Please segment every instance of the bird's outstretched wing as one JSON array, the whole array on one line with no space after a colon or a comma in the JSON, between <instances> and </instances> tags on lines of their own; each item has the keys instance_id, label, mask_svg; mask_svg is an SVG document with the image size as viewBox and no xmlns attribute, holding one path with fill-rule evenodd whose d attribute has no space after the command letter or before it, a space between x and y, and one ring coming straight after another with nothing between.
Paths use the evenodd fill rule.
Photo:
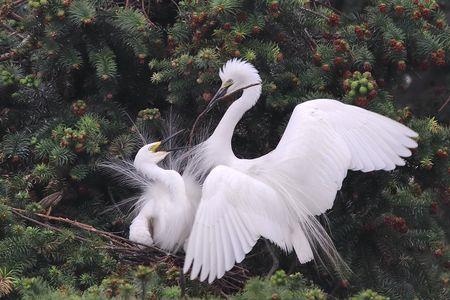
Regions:
<instances>
[{"instance_id":1,"label":"bird's outstretched wing","mask_svg":"<svg viewBox=\"0 0 450 300\"><path fill-rule=\"evenodd\" d=\"M211 282L216 278L220 278L237 263L241 262L257 241L262 236L271 240L289 252L292 248L291 244L286 244L286 240L290 240L286 217L285 208L280 203L276 192L264 183L260 182L241 172L225 166L217 166L210 173L204 183L201 201L196 214L195 221L188 242L184 267L185 274L192 266L191 279L196 279L199 275L201 282L207 278ZM309 248L308 242L304 239L299 247Z\"/></svg>"},{"instance_id":2,"label":"bird's outstretched wing","mask_svg":"<svg viewBox=\"0 0 450 300\"><path fill-rule=\"evenodd\" d=\"M402 124L376 113L351 105L347 105L335 100L321 99L305 102L297 106L278 145L272 152L255 160L252 167L257 178L267 183L274 189L282 193L283 199L299 217L322 214L333 205L336 193L340 189L348 169L366 172L377 170L393 170L396 165L405 165L403 158L411 155L409 148L418 147L414 139L418 134Z\"/></svg>"}]
</instances>

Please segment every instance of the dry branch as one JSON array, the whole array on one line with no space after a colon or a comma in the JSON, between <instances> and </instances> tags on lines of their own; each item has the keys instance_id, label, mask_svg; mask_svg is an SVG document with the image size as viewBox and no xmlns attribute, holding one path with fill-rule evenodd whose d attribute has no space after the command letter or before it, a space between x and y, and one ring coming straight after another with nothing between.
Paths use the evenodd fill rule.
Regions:
<instances>
[{"instance_id":1,"label":"dry branch","mask_svg":"<svg viewBox=\"0 0 450 300\"><path fill-rule=\"evenodd\" d=\"M97 235L107 240L107 244L100 246L96 246L97 249L103 249L116 255L123 261L132 264L148 264L152 265L163 262L170 266L182 268L185 257L173 254L156 247L143 245L129 240L125 238L106 231L100 230L90 225L63 217L59 217L38 213L31 213L21 209L10 207L11 211L17 216L42 227L62 233L64 233L64 230L53 225L34 219L33 217L41 218L49 222L63 223L71 226ZM249 277L249 271L241 266L236 266L231 270L222 278L214 282L212 286L219 293L232 293L242 288ZM92 242L92 241L76 233L74 238L82 242Z\"/></svg>"}]
</instances>

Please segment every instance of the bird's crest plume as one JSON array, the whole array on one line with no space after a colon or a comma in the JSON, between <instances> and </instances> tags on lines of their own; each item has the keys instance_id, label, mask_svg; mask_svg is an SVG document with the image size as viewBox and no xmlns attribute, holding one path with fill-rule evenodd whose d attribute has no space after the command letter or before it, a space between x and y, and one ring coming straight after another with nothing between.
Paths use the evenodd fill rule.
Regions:
<instances>
[{"instance_id":1,"label":"bird's crest plume","mask_svg":"<svg viewBox=\"0 0 450 300\"><path fill-rule=\"evenodd\" d=\"M260 78L258 70L250 63L246 61L240 59L234 58L235 59L228 60L218 73L222 81L224 82L231 79L236 82L244 81L243 75L250 76L253 81L252 83L257 83L261 82L261 78Z\"/></svg>"}]
</instances>

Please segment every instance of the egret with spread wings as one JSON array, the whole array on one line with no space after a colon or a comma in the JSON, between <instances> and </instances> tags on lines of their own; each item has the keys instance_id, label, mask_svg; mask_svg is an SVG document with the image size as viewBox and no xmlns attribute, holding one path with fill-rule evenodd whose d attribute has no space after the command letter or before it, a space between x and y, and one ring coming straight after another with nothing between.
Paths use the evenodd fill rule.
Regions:
<instances>
[{"instance_id":1,"label":"egret with spread wings","mask_svg":"<svg viewBox=\"0 0 450 300\"><path fill-rule=\"evenodd\" d=\"M406 163L402 158L412 155L409 149L417 147L415 132L403 125L386 117L355 106L347 105L335 100L323 99L311 100L296 106L283 135L275 149L269 153L256 159L238 159L232 151L231 141L235 127L245 112L255 105L261 93L261 79L257 71L251 64L240 60L234 59L227 62L219 73L223 84L209 104L209 109L223 97L243 89L242 96L231 104L212 135L207 140L196 147L192 166L203 173L196 175L206 177L203 186L201 199L187 246L184 272L191 270L191 279L199 277L202 281L208 278L209 282L221 277L237 263L241 262L260 237L267 238L287 252L295 251L299 261L303 263L312 260L319 248L336 266L342 262L330 238L315 216L323 213L332 207L337 192L340 188L348 170L368 172L376 170L391 170Z\"/></svg>"}]
</instances>

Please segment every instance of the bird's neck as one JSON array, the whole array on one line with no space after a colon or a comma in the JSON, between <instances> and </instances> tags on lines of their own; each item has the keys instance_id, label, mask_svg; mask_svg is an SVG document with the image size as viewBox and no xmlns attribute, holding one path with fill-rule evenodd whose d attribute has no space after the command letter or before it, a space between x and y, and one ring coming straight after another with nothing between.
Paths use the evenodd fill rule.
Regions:
<instances>
[{"instance_id":1,"label":"bird's neck","mask_svg":"<svg viewBox=\"0 0 450 300\"><path fill-rule=\"evenodd\" d=\"M216 153L220 153L224 155L228 158L234 156L231 145L231 142L235 127L245 113L247 111L255 105L261 93L261 86L258 85L253 87L245 89L241 97L231 104L222 118L211 137L209 139L210 143L209 144L214 146Z\"/></svg>"},{"instance_id":2,"label":"bird's neck","mask_svg":"<svg viewBox=\"0 0 450 300\"><path fill-rule=\"evenodd\" d=\"M185 199L186 192L184 182L180 174L173 170L166 170L161 168L157 165L153 163L145 163L140 165L137 169L145 175L149 179L162 184L167 187L170 193L173 200L181 201Z\"/></svg>"}]
</instances>

